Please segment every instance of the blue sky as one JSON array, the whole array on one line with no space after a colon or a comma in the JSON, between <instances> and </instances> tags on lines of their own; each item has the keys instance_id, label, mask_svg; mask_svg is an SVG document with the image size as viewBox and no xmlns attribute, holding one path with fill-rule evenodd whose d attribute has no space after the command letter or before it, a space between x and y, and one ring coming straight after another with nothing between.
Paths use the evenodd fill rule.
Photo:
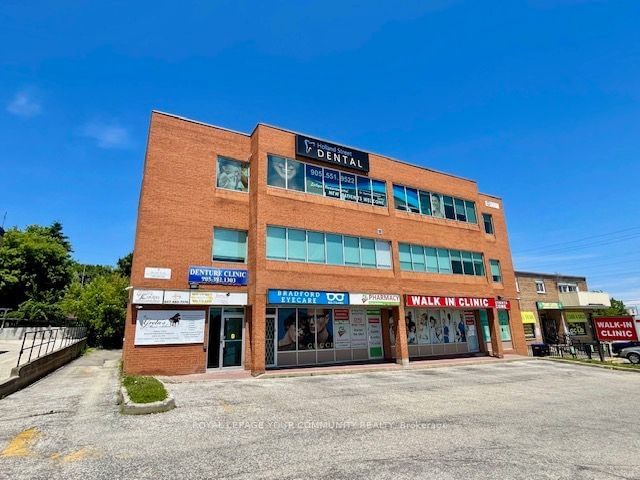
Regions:
<instances>
[{"instance_id":1,"label":"blue sky","mask_svg":"<svg viewBox=\"0 0 640 480\"><path fill-rule=\"evenodd\" d=\"M640 222L638 215L640 132L640 1L537 0L501 2L431 0L420 2L336 1L220 2L24 1L4 0L0 9L0 163L3 174L0 213L8 212L6 226L62 221L81 262L110 263L132 250L138 194L150 111L155 108L248 133L258 121L283 126L477 180L482 191L504 197L516 268L588 275L592 288L605 289L633 303L640 303Z\"/></svg>"}]
</instances>

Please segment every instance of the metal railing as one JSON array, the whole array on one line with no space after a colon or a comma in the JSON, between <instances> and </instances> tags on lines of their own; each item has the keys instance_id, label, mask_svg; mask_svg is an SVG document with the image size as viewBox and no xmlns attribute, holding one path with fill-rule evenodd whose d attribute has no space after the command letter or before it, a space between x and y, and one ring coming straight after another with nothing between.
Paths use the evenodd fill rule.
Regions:
<instances>
[{"instance_id":1,"label":"metal railing","mask_svg":"<svg viewBox=\"0 0 640 480\"><path fill-rule=\"evenodd\" d=\"M73 327L60 327L28 331L24 332L22 340L22 344L18 359L16 366L20 366L21 362L28 363L32 361L78 342L86 338L86 327L82 326L77 326Z\"/></svg>"},{"instance_id":2,"label":"metal railing","mask_svg":"<svg viewBox=\"0 0 640 480\"><path fill-rule=\"evenodd\" d=\"M594 342L595 343L569 342L568 343L528 345L529 356L546 356L554 358L564 358L590 360L597 360L602 361L613 356L610 345L606 343Z\"/></svg>"}]
</instances>

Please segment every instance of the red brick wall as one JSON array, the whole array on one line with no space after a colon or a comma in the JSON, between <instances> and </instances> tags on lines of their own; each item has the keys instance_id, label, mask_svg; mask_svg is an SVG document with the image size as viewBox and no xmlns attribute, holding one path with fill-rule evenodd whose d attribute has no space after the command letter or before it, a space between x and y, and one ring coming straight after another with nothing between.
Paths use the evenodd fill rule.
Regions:
<instances>
[{"instance_id":1,"label":"red brick wall","mask_svg":"<svg viewBox=\"0 0 640 480\"><path fill-rule=\"evenodd\" d=\"M264 307L268 288L285 288L410 294L415 293L457 296L500 296L511 301L512 335L514 348L524 354L526 350L515 292L515 282L502 200L479 193L475 182L401 163L370 153L370 177L387 181L388 208L368 206L273 188L266 185L268 153L295 158L295 134L261 124L248 136L154 112L152 116L139 211L131 284L135 287L186 289L188 265L211 265L238 268L238 264L211 263L212 231L214 226L248 230L249 288L227 286L226 290L247 291L254 315L246 323L252 337L245 342L245 368L264 369ZM266 225L276 225L392 240L393 270L382 270L271 261L266 259ZM485 254L487 278L399 271L398 242L481 252ZM476 201L479 223L475 225L395 211L392 199L393 182ZM125 348L125 370L138 373L151 367L154 371L197 372L205 369L205 354L202 347L133 347L134 326L131 310L127 320ZM250 194L215 189L215 162L218 154L250 162ZM144 266L172 268L171 281L143 279ZM503 284L493 284L489 275L489 259L500 259ZM486 235L481 225L482 211L493 215L495 235ZM486 208L485 200L497 202L501 209Z\"/></svg>"}]
</instances>

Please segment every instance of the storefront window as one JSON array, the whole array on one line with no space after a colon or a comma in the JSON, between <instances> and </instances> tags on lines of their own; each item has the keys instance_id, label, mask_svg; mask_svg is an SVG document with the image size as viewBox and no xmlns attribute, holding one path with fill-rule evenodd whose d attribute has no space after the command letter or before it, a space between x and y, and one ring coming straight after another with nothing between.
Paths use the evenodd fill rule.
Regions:
<instances>
[{"instance_id":1,"label":"storefront window","mask_svg":"<svg viewBox=\"0 0 640 480\"><path fill-rule=\"evenodd\" d=\"M298 332L296 314L296 309L292 308L278 308L278 351L295 351L297 348Z\"/></svg>"},{"instance_id":2,"label":"storefront window","mask_svg":"<svg viewBox=\"0 0 640 480\"><path fill-rule=\"evenodd\" d=\"M249 167L248 163L235 160L223 157L218 157L217 160L216 183L217 188L227 189L231 190L247 192L249 185Z\"/></svg>"},{"instance_id":3,"label":"storefront window","mask_svg":"<svg viewBox=\"0 0 640 480\"><path fill-rule=\"evenodd\" d=\"M282 352L286 351L325 350L334 348L333 312L332 308L277 308L278 326L278 351Z\"/></svg>"},{"instance_id":4,"label":"storefront window","mask_svg":"<svg viewBox=\"0 0 640 480\"><path fill-rule=\"evenodd\" d=\"M505 310L498 310L498 317L500 326L501 340L504 341L510 341L511 339L510 329L509 322L509 313Z\"/></svg>"},{"instance_id":5,"label":"storefront window","mask_svg":"<svg viewBox=\"0 0 640 480\"><path fill-rule=\"evenodd\" d=\"M442 309L436 310L416 309L408 311L406 320L408 328L408 343L421 345L444 344L467 343L467 334L463 311L455 309Z\"/></svg>"},{"instance_id":6,"label":"storefront window","mask_svg":"<svg viewBox=\"0 0 640 480\"><path fill-rule=\"evenodd\" d=\"M523 326L525 338L530 339L532 339L536 337L535 332L535 324L528 323L524 323Z\"/></svg>"}]
</instances>

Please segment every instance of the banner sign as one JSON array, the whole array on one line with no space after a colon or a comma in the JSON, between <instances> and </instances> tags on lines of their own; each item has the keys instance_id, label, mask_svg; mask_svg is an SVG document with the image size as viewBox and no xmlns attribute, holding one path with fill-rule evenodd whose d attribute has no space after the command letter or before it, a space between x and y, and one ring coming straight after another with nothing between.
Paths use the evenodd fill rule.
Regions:
<instances>
[{"instance_id":1,"label":"banner sign","mask_svg":"<svg viewBox=\"0 0 640 480\"><path fill-rule=\"evenodd\" d=\"M558 310L563 308L562 303L556 302L537 302L536 301L538 310Z\"/></svg>"},{"instance_id":2,"label":"banner sign","mask_svg":"<svg viewBox=\"0 0 640 480\"><path fill-rule=\"evenodd\" d=\"M457 297L423 296L425 295L405 295L405 306L424 307L433 307L444 308L448 307L453 308L478 308L483 309L496 307L496 300L493 298ZM509 304L504 307L508 308Z\"/></svg>"},{"instance_id":3,"label":"banner sign","mask_svg":"<svg viewBox=\"0 0 640 480\"><path fill-rule=\"evenodd\" d=\"M510 301L502 300L495 300L496 308L502 310L510 310Z\"/></svg>"},{"instance_id":4,"label":"banner sign","mask_svg":"<svg viewBox=\"0 0 640 480\"><path fill-rule=\"evenodd\" d=\"M623 317L596 317L593 319L596 331L597 338L601 341L609 342L616 341L637 341L638 339L634 324L633 318L629 316Z\"/></svg>"},{"instance_id":5,"label":"banner sign","mask_svg":"<svg viewBox=\"0 0 640 480\"><path fill-rule=\"evenodd\" d=\"M567 322L587 322L587 318L585 313L583 312L565 312L565 318Z\"/></svg>"},{"instance_id":6,"label":"banner sign","mask_svg":"<svg viewBox=\"0 0 640 480\"><path fill-rule=\"evenodd\" d=\"M199 311L183 310L140 310L137 314L135 337L135 345L185 344L196 343L204 343L204 329L206 313L204 310Z\"/></svg>"},{"instance_id":7,"label":"banner sign","mask_svg":"<svg viewBox=\"0 0 640 480\"><path fill-rule=\"evenodd\" d=\"M341 166L358 170L365 172L369 172L369 157L367 153L320 140L301 135L296 135L296 154L302 156Z\"/></svg>"},{"instance_id":8,"label":"banner sign","mask_svg":"<svg viewBox=\"0 0 640 480\"><path fill-rule=\"evenodd\" d=\"M582 322L567 322L567 328L569 332L570 335L575 335L573 336L581 335L583 336L587 334L586 327L586 323Z\"/></svg>"},{"instance_id":9,"label":"banner sign","mask_svg":"<svg viewBox=\"0 0 640 480\"><path fill-rule=\"evenodd\" d=\"M164 293L164 304L190 304L190 291L176 291L166 290Z\"/></svg>"},{"instance_id":10,"label":"banner sign","mask_svg":"<svg viewBox=\"0 0 640 480\"><path fill-rule=\"evenodd\" d=\"M332 292L316 291L294 290L288 290L268 289L268 304L306 304L329 305L349 305L349 294L346 292Z\"/></svg>"},{"instance_id":11,"label":"banner sign","mask_svg":"<svg viewBox=\"0 0 640 480\"><path fill-rule=\"evenodd\" d=\"M521 311L521 315L522 321L525 324L535 324L536 322L535 316L533 312L529 311Z\"/></svg>"},{"instance_id":12,"label":"banner sign","mask_svg":"<svg viewBox=\"0 0 640 480\"><path fill-rule=\"evenodd\" d=\"M190 304L195 305L226 305L243 306L248 304L248 293L242 293L220 292L202 291L192 291L190 294Z\"/></svg>"},{"instance_id":13,"label":"banner sign","mask_svg":"<svg viewBox=\"0 0 640 480\"><path fill-rule=\"evenodd\" d=\"M203 266L190 266L188 273L188 282L195 284L238 285L247 285L248 277L248 271L239 269L226 269Z\"/></svg>"},{"instance_id":14,"label":"banner sign","mask_svg":"<svg viewBox=\"0 0 640 480\"><path fill-rule=\"evenodd\" d=\"M162 290L147 290L133 289L132 302L134 304L162 304L164 291Z\"/></svg>"},{"instance_id":15,"label":"banner sign","mask_svg":"<svg viewBox=\"0 0 640 480\"><path fill-rule=\"evenodd\" d=\"M400 305L401 300L401 296L397 294L376 294L354 293L349 293L350 305L367 305L390 306Z\"/></svg>"},{"instance_id":16,"label":"banner sign","mask_svg":"<svg viewBox=\"0 0 640 480\"><path fill-rule=\"evenodd\" d=\"M352 308L350 313L351 317L351 348L367 348L368 344L367 337L367 328L366 317L367 313L364 308Z\"/></svg>"}]
</instances>

